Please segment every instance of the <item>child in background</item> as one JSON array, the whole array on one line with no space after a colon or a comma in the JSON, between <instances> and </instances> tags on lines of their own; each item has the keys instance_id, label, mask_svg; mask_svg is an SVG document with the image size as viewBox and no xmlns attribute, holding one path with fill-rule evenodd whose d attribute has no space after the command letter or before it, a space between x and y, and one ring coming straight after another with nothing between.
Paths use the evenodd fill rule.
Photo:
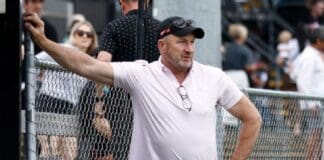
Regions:
<instances>
[{"instance_id":1,"label":"child in background","mask_svg":"<svg viewBox=\"0 0 324 160\"><path fill-rule=\"evenodd\" d=\"M279 44L278 42L277 48L278 54L276 59L276 63L284 69L285 73L289 73L289 69L292 62L297 56L299 52L299 47L297 39L292 37L292 33L286 30L284 30L279 33L278 38Z\"/></svg>"}]
</instances>

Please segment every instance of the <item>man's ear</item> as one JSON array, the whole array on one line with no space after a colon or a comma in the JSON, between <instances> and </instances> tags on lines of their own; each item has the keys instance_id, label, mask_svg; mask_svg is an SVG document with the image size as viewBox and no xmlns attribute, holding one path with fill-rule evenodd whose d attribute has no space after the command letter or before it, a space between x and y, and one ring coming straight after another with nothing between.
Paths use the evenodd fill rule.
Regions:
<instances>
[{"instance_id":1,"label":"man's ear","mask_svg":"<svg viewBox=\"0 0 324 160\"><path fill-rule=\"evenodd\" d=\"M164 53L166 48L166 43L164 39L160 39L159 38L158 42L157 46L158 44L158 48L160 52L160 53Z\"/></svg>"}]
</instances>

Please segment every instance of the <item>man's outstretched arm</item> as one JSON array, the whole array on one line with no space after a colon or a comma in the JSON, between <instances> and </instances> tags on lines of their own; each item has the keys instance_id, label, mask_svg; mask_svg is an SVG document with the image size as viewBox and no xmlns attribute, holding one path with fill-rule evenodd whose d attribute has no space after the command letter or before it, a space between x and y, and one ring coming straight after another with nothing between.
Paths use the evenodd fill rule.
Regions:
<instances>
[{"instance_id":1,"label":"man's outstretched arm","mask_svg":"<svg viewBox=\"0 0 324 160\"><path fill-rule=\"evenodd\" d=\"M251 153L253 149L259 134L259 131L261 126L262 120L260 115L253 103L244 95L243 96L238 103L228 110L232 115L241 120L242 124L239 135L238 139L234 152L232 156L232 160L244 160L248 158L248 157Z\"/></svg>"},{"instance_id":2,"label":"man's outstretched arm","mask_svg":"<svg viewBox=\"0 0 324 160\"><path fill-rule=\"evenodd\" d=\"M37 44L51 56L58 63L63 67L71 71L80 75L88 78L92 80L110 85L113 85L113 72L112 67L110 63L104 62L99 61L91 57L87 54L78 50L71 48L65 47L50 40L45 36L44 31L44 23L39 17L36 13L26 12L24 15L25 26L32 36L33 40Z\"/></svg>"}]
</instances>

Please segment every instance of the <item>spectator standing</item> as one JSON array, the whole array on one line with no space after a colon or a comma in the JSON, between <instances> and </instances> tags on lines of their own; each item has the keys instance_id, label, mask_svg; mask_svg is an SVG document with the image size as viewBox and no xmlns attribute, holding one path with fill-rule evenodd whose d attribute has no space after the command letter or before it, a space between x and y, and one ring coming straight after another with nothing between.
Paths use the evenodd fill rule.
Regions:
<instances>
[{"instance_id":1,"label":"spectator standing","mask_svg":"<svg viewBox=\"0 0 324 160\"><path fill-rule=\"evenodd\" d=\"M247 159L256 143L261 124L261 117L254 105L225 74L219 68L203 65L193 60L195 49L195 38L203 38L204 34L203 29L193 26L192 21L177 17L171 17L161 22L158 32L158 47L161 56L158 61L150 63L123 62L103 63L84 54L78 54L80 51L70 49L59 45L49 40L44 36L42 23L37 15L28 12L24 15L25 25L33 36L35 42L42 46L57 62L74 72L94 80L126 89L131 95L134 106L134 127L129 158L130 160L141 159L190 159L194 158L201 159L217 159L216 120L216 113L215 108L218 103L237 118L242 121L242 125L235 150L232 155L232 159Z\"/></svg>"},{"instance_id":2,"label":"spectator standing","mask_svg":"<svg viewBox=\"0 0 324 160\"><path fill-rule=\"evenodd\" d=\"M227 44L225 44L225 53L223 54L222 63L222 68L226 71L237 70L244 71L248 76L247 75L249 82L249 86L253 85L252 77L251 76L252 73L257 70L257 66L253 58L253 51L248 48L245 44L246 41L248 36L248 31L246 27L242 24L236 23L237 24L233 24L229 25L228 32L229 35L233 41Z\"/></svg>"},{"instance_id":3,"label":"spectator standing","mask_svg":"<svg viewBox=\"0 0 324 160\"><path fill-rule=\"evenodd\" d=\"M133 61L138 58L136 54L136 36L137 20L138 4L138 0L119 0L122 11L124 16L112 21L106 25L101 37L99 47L100 45L100 50L104 50L111 54L112 58L112 61ZM150 62L158 59L159 53L156 44L156 37L157 29L159 24L159 20L155 19L150 15L148 11L144 11L144 33L145 31L144 41L143 56L141 58ZM149 0L145 0L146 7L149 3Z\"/></svg>"},{"instance_id":4,"label":"spectator standing","mask_svg":"<svg viewBox=\"0 0 324 160\"><path fill-rule=\"evenodd\" d=\"M75 13L77 14L73 14L70 21L68 22L67 31L67 35L64 37L63 42L68 42L69 38L69 37L71 30L76 23L86 21L86 19L84 15L83 14Z\"/></svg>"},{"instance_id":5,"label":"spectator standing","mask_svg":"<svg viewBox=\"0 0 324 160\"><path fill-rule=\"evenodd\" d=\"M284 30L280 32L278 36L278 42L277 48L278 54L276 59L276 63L280 66L284 68L285 73L289 74L289 67L298 55L299 53L299 49L298 40L295 38L293 38L291 32L288 31L288 30Z\"/></svg>"},{"instance_id":6,"label":"spectator standing","mask_svg":"<svg viewBox=\"0 0 324 160\"><path fill-rule=\"evenodd\" d=\"M76 105L82 89L86 83L86 79L75 74L71 73L66 73L46 71L40 71L42 83L39 94L36 98L36 111L41 112L55 112L53 113L72 115L76 113L77 109ZM58 156L64 159L72 159L76 158L77 145L77 141L76 137L56 136L52 136L48 137L44 135L38 136L42 150L41 155L48 156ZM82 51L82 53L91 54L89 53L98 47L98 39L93 27L89 22L84 21L79 23L75 24L71 30L68 43L62 44L60 45ZM47 54L49 53L43 51L36 56L38 59L50 62L56 62ZM52 155L49 155L48 150L49 146L52 150ZM49 145L46 143L50 141Z\"/></svg>"},{"instance_id":7,"label":"spectator standing","mask_svg":"<svg viewBox=\"0 0 324 160\"><path fill-rule=\"evenodd\" d=\"M322 96L324 95L324 81L323 83L324 75L324 27L320 26L312 31L309 38L310 43L297 58L294 62L292 66L292 71L291 76L296 82L298 91L307 94L307 95ZM306 123L306 127L305 129L308 137L307 142L307 159L320 159L322 149L321 141L322 123L321 119L320 108L323 104L315 102L316 103L302 103L300 108L304 116L303 117ZM295 130L300 130L298 123Z\"/></svg>"},{"instance_id":8,"label":"spectator standing","mask_svg":"<svg viewBox=\"0 0 324 160\"><path fill-rule=\"evenodd\" d=\"M253 53L249 48L244 45L247 39L248 35L248 31L246 27L242 24L231 24L228 29L228 33L231 38L234 41L227 44L225 44L225 52L223 56L223 58L222 65L224 70L244 70L248 73L253 70Z\"/></svg>"},{"instance_id":9,"label":"spectator standing","mask_svg":"<svg viewBox=\"0 0 324 160\"><path fill-rule=\"evenodd\" d=\"M100 60L105 59L115 61L133 61L139 58L137 54L136 55L137 27L138 10L139 0L118 0L123 14L123 16L112 21L107 24L104 29L100 39L100 51L105 51L109 53L99 52L98 59ZM107 109L103 116L99 117L102 119L111 119L111 117L124 117L126 121L118 123L111 123L112 133L111 144L110 148L115 148L113 155L115 160L121 159L125 159L120 152L120 148L128 152L129 148L121 143L125 141L125 140L130 141L133 121L132 120L132 115L126 115L131 117L126 118L124 113L131 113L131 105L130 96L123 90L117 89L111 89L110 94L115 96L111 98L109 96L104 100L109 102L110 106L106 106L111 109ZM143 16L144 20L144 36L143 57L140 58L151 62L158 59L159 53L156 42L157 30L160 22L156 19L148 12L149 0L144 0L145 6L146 9ZM124 101L118 101L120 104L111 103L119 99L118 95L128 98ZM124 131L120 129L125 129L130 132L126 132L121 136L117 136L117 134ZM93 115L98 118L97 114Z\"/></svg>"}]
</instances>

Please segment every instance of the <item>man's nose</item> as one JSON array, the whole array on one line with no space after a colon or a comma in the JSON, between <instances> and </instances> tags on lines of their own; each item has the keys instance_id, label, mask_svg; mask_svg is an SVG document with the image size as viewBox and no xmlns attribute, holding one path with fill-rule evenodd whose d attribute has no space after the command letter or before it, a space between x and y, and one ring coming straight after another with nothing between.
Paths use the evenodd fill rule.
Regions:
<instances>
[{"instance_id":1,"label":"man's nose","mask_svg":"<svg viewBox=\"0 0 324 160\"><path fill-rule=\"evenodd\" d=\"M189 42L189 44L188 42L185 48L185 51L190 52L194 52L195 48L194 43Z\"/></svg>"}]
</instances>

